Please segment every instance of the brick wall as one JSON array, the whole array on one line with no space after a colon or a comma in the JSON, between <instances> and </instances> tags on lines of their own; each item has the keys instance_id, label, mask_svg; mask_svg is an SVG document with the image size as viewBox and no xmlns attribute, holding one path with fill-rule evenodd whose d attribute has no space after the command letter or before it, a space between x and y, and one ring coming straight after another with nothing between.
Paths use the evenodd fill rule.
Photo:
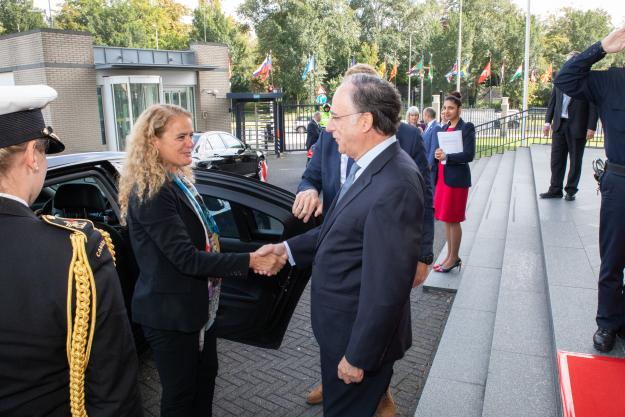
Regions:
<instances>
[{"instance_id":1,"label":"brick wall","mask_svg":"<svg viewBox=\"0 0 625 417\"><path fill-rule=\"evenodd\" d=\"M230 101L226 99L226 95L230 90L227 65L228 55L228 49L226 45L217 43L193 43L189 48L195 52L198 65L213 65L219 68L209 71L201 71L198 73L197 104L196 108L197 116L197 129L201 131L216 130L231 132L231 115L229 112ZM217 90L217 95L208 94L201 92L204 90L213 91Z\"/></svg>"},{"instance_id":2,"label":"brick wall","mask_svg":"<svg viewBox=\"0 0 625 417\"><path fill-rule=\"evenodd\" d=\"M46 122L53 128L66 145L66 153L106 150L106 146L102 144L96 90L96 72L93 63L92 37L87 33L63 31L48 29L40 29L32 31L0 37L0 72L13 71L16 85L37 84L45 84L55 89L60 96L43 111Z\"/></svg>"}]
</instances>

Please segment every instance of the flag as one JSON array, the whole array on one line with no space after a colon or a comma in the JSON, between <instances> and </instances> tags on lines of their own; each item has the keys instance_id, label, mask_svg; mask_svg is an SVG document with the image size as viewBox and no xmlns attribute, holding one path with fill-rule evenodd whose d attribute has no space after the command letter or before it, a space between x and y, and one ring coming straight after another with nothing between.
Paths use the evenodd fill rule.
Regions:
<instances>
[{"instance_id":1,"label":"flag","mask_svg":"<svg viewBox=\"0 0 625 417\"><path fill-rule=\"evenodd\" d=\"M432 59L432 55L430 52L430 58L428 68L428 76L431 82L433 79L433 68Z\"/></svg>"},{"instance_id":2,"label":"flag","mask_svg":"<svg viewBox=\"0 0 625 417\"><path fill-rule=\"evenodd\" d=\"M469 75L468 64L464 64L466 65L461 68L459 76L462 78L467 78Z\"/></svg>"},{"instance_id":3,"label":"flag","mask_svg":"<svg viewBox=\"0 0 625 417\"><path fill-rule=\"evenodd\" d=\"M396 59L393 67L390 73L389 77L389 81L391 81L395 76L396 78L398 67Z\"/></svg>"},{"instance_id":4,"label":"flag","mask_svg":"<svg viewBox=\"0 0 625 417\"><path fill-rule=\"evenodd\" d=\"M489 59L489 61L484 68L479 77L477 81L477 84L481 84L485 82L487 79L491 77L491 62Z\"/></svg>"},{"instance_id":5,"label":"flag","mask_svg":"<svg viewBox=\"0 0 625 417\"><path fill-rule=\"evenodd\" d=\"M415 65L411 68L409 68L409 70L405 73L410 77L411 77L417 74L417 65Z\"/></svg>"},{"instance_id":6,"label":"flag","mask_svg":"<svg viewBox=\"0 0 625 417\"><path fill-rule=\"evenodd\" d=\"M516 71L510 80L510 82L512 82L521 77L523 73L523 64L521 64L517 69Z\"/></svg>"},{"instance_id":7,"label":"flag","mask_svg":"<svg viewBox=\"0 0 625 417\"><path fill-rule=\"evenodd\" d=\"M540 78L541 83L545 83L545 84L551 81L553 71L552 66L551 62L543 75Z\"/></svg>"},{"instance_id":8,"label":"flag","mask_svg":"<svg viewBox=\"0 0 625 417\"><path fill-rule=\"evenodd\" d=\"M228 72L228 79L230 80L232 77L232 62L230 57L229 54L227 58Z\"/></svg>"},{"instance_id":9,"label":"flag","mask_svg":"<svg viewBox=\"0 0 625 417\"><path fill-rule=\"evenodd\" d=\"M538 78L537 75L537 71L535 67L532 69L530 73L530 82L536 82Z\"/></svg>"},{"instance_id":10,"label":"flag","mask_svg":"<svg viewBox=\"0 0 625 417\"><path fill-rule=\"evenodd\" d=\"M447 80L450 84L453 77L453 76L457 75L458 71L458 68L457 63L454 63L452 68L451 71L444 75Z\"/></svg>"},{"instance_id":11,"label":"flag","mask_svg":"<svg viewBox=\"0 0 625 417\"><path fill-rule=\"evenodd\" d=\"M261 81L265 81L269 76L272 69L271 55L267 55L265 59L253 74L253 77L257 77L261 79Z\"/></svg>"},{"instance_id":12,"label":"flag","mask_svg":"<svg viewBox=\"0 0 625 417\"><path fill-rule=\"evenodd\" d=\"M309 73L315 70L315 59L313 54L309 58L301 77L302 80L306 80L307 77Z\"/></svg>"},{"instance_id":13,"label":"flag","mask_svg":"<svg viewBox=\"0 0 625 417\"><path fill-rule=\"evenodd\" d=\"M386 57L383 62L380 66L378 70L378 72L381 78L385 79L386 73L386 65L387 67Z\"/></svg>"},{"instance_id":14,"label":"flag","mask_svg":"<svg viewBox=\"0 0 625 417\"><path fill-rule=\"evenodd\" d=\"M417 74L421 74L423 71L423 57L421 57L420 61L408 71L407 75L412 76L416 75Z\"/></svg>"}]
</instances>

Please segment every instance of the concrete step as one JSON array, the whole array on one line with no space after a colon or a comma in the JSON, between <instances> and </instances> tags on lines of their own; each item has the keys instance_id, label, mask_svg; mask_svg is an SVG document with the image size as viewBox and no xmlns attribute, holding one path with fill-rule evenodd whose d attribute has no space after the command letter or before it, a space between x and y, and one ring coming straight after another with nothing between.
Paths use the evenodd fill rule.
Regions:
<instances>
[{"instance_id":1,"label":"concrete step","mask_svg":"<svg viewBox=\"0 0 625 417\"><path fill-rule=\"evenodd\" d=\"M466 213L466 221L462 223L463 235L461 245L459 252L461 258L466 262L473 246L476 234L482 220L502 157L501 153L491 157L478 160L475 167L479 171L478 180L473 182L473 185L470 190ZM464 273L442 274L431 271L423 286L424 290L435 289L456 292ZM447 244L445 244L438 257L435 263L441 263L447 254Z\"/></svg>"},{"instance_id":2,"label":"concrete step","mask_svg":"<svg viewBox=\"0 0 625 417\"><path fill-rule=\"evenodd\" d=\"M558 385L555 376L555 365L551 332L551 318L547 300L546 275L544 266L530 151L527 147L517 149L508 216L506 240L497 301L494 328L484 398L482 417L514 416L519 417L554 417L558 415Z\"/></svg>"},{"instance_id":3,"label":"concrete step","mask_svg":"<svg viewBox=\"0 0 625 417\"><path fill-rule=\"evenodd\" d=\"M604 149L586 148L584 157L582 175L576 200L569 203L563 199L537 199L539 217L548 287L549 304L551 312L554 344L556 350L592 354L600 354L593 348L592 336L596 329L597 285L600 262L598 239L600 198L596 192L596 183L592 175L591 161L596 158L605 158ZM536 192L546 191L550 180L550 146L534 145L530 148ZM617 338L617 346L606 356L625 357L625 347L622 341Z\"/></svg>"},{"instance_id":4,"label":"concrete step","mask_svg":"<svg viewBox=\"0 0 625 417\"><path fill-rule=\"evenodd\" d=\"M477 184L484 169L488 163L490 159L490 157L484 157L472 162L471 170L472 182L475 184ZM473 188L469 190L471 194Z\"/></svg>"},{"instance_id":5,"label":"concrete step","mask_svg":"<svg viewBox=\"0 0 625 417\"><path fill-rule=\"evenodd\" d=\"M414 417L478 417L482 415L484 392L487 377L497 301L507 227L515 153L508 152L503 155L494 155L478 183L491 185L482 207L480 225L476 231L474 241L469 256L464 259L463 274L456 297ZM459 274L453 272L439 276L452 277ZM489 171L491 164L497 164L497 169Z\"/></svg>"}]
</instances>

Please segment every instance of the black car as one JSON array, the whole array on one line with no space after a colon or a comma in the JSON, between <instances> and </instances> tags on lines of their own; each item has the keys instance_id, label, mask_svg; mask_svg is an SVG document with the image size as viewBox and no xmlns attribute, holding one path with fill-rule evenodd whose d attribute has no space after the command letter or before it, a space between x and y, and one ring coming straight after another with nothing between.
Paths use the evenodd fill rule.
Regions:
<instances>
[{"instance_id":1,"label":"black car","mask_svg":"<svg viewBox=\"0 0 625 417\"><path fill-rule=\"evenodd\" d=\"M220 131L211 131L200 133L194 133L193 138L194 145L192 153L193 163L197 168L204 169L217 169L255 178L262 181L267 181L267 167L265 155L260 151L251 149L248 145L244 143L229 133Z\"/></svg>"},{"instance_id":2,"label":"black car","mask_svg":"<svg viewBox=\"0 0 625 417\"><path fill-rule=\"evenodd\" d=\"M91 219L96 226L109 232L115 245L116 263L127 308L130 314L131 300L138 274L138 269L130 246L127 228L120 221L120 212L117 197L117 181L125 153L103 152L48 157L49 167L44 186L32 208L37 214L53 214L65 217ZM267 243L276 243L315 227L315 219L306 224L293 217L291 213L294 195L280 188L223 171L195 169L196 185L219 226L222 252L250 252ZM218 317L218 336L224 338L264 348L279 348L291 317L301 295L310 277L311 271L287 265L274 277L259 276L251 272L246 280L223 280ZM135 334L140 340L141 336L135 325Z\"/></svg>"}]
</instances>

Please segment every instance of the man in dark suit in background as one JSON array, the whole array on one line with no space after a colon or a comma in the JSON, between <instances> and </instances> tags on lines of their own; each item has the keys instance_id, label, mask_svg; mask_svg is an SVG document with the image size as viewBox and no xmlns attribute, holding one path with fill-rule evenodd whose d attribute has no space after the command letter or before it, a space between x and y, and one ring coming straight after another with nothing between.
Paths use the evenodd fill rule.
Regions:
<instances>
[{"instance_id":1,"label":"man in dark suit in background","mask_svg":"<svg viewBox=\"0 0 625 417\"><path fill-rule=\"evenodd\" d=\"M322 129L319 123L321 119L321 113L317 110L313 115L307 127L306 151L308 150L316 143L319 138Z\"/></svg>"},{"instance_id":2,"label":"man in dark suit in background","mask_svg":"<svg viewBox=\"0 0 625 417\"><path fill-rule=\"evenodd\" d=\"M311 293L311 315L313 331L320 347L323 390L324 417L372 417L391 380L394 362L402 357L412 342L410 316L410 292L419 256L417 249L421 243L424 205L424 180L414 162L400 147L395 135L400 122L401 103L398 91L388 82L376 76L357 74L346 78L335 93L328 130L338 143L338 150L354 160L349 173L338 194L327 211L323 225L281 244L271 245L260 249L281 256L288 252L291 264L306 268L313 265Z\"/></svg>"},{"instance_id":3,"label":"man in dark suit in background","mask_svg":"<svg viewBox=\"0 0 625 417\"><path fill-rule=\"evenodd\" d=\"M436 116L436 112L432 107L428 107L423 110L423 118L426 124L425 130L423 134L423 139L427 160L432 189L434 191L436 186L435 182L436 176L437 164L435 158L435 151L439 148L438 133L443 131L443 128L437 123Z\"/></svg>"},{"instance_id":4,"label":"man in dark suit in background","mask_svg":"<svg viewBox=\"0 0 625 417\"><path fill-rule=\"evenodd\" d=\"M565 200L573 201L578 190L577 186L580 180L583 157L586 141L593 138L597 127L598 113L594 105L583 99L572 98L565 94L558 88L554 86L552 90L547 110L544 131L545 137L552 130L551 163L551 184L547 192L539 194L541 198L561 198L563 194L562 189L568 155L570 163L569 172L566 185L564 189L566 193ZM571 52L567 57L567 61L579 54L578 52Z\"/></svg>"}]
</instances>

